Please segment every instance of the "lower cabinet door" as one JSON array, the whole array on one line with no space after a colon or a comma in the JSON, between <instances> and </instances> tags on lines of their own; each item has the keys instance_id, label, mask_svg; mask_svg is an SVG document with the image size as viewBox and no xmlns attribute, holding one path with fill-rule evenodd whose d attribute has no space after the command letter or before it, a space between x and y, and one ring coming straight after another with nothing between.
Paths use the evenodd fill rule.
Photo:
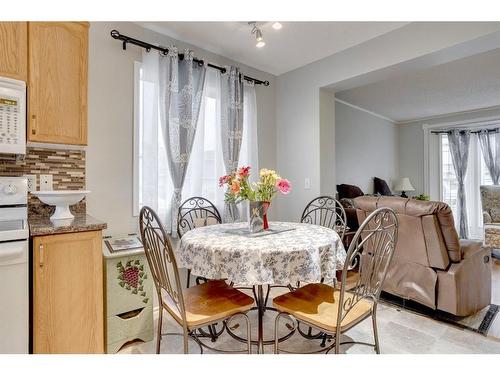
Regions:
<instances>
[{"instance_id":1,"label":"lower cabinet door","mask_svg":"<svg viewBox=\"0 0 500 375\"><path fill-rule=\"evenodd\" d=\"M104 353L103 282L102 237L101 231L84 232L35 237L33 243L33 283L33 353Z\"/></svg>"}]
</instances>

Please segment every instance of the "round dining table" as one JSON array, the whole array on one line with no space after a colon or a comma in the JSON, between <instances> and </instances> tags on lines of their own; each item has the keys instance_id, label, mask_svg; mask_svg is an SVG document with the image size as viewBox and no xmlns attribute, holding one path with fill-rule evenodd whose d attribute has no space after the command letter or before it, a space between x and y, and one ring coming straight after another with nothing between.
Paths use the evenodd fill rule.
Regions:
<instances>
[{"instance_id":1,"label":"round dining table","mask_svg":"<svg viewBox=\"0 0 500 375\"><path fill-rule=\"evenodd\" d=\"M259 353L263 353L264 345L273 344L272 340L265 341L263 337L263 317L266 309L263 289L263 285L295 285L299 282L308 283L324 282L332 285L336 279L336 271L342 269L346 255L341 239L334 230L325 227L304 223L270 222L269 230L251 234L248 229L248 223L237 223L211 225L192 229L183 235L177 251L178 266L191 269L191 274L209 279L224 279L238 286L247 286L256 289L256 304L258 312L258 335L257 344Z\"/></svg>"}]
</instances>

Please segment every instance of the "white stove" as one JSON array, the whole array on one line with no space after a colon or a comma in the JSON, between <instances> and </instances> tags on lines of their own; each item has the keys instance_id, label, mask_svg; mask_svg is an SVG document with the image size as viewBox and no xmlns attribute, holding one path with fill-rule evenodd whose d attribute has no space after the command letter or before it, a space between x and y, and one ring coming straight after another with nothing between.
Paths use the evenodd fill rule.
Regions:
<instances>
[{"instance_id":1,"label":"white stove","mask_svg":"<svg viewBox=\"0 0 500 375\"><path fill-rule=\"evenodd\" d=\"M28 353L29 333L29 306L28 261L29 233L27 221L27 179L20 177L0 177L0 333L0 353Z\"/></svg>"}]
</instances>

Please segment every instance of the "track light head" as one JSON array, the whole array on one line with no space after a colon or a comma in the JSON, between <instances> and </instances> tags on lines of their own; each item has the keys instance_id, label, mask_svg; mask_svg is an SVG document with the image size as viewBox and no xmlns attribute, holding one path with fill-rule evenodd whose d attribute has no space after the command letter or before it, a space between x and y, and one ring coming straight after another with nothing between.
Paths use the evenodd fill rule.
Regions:
<instances>
[{"instance_id":1,"label":"track light head","mask_svg":"<svg viewBox=\"0 0 500 375\"><path fill-rule=\"evenodd\" d=\"M263 38L263 35L261 30L257 25L255 21L250 22L248 24L252 27L251 34L255 34L256 42L256 47L260 48L264 47L266 43L265 42Z\"/></svg>"},{"instance_id":2,"label":"track light head","mask_svg":"<svg viewBox=\"0 0 500 375\"><path fill-rule=\"evenodd\" d=\"M282 24L279 22L274 22L272 25L273 29L278 30L280 30L282 28Z\"/></svg>"}]
</instances>

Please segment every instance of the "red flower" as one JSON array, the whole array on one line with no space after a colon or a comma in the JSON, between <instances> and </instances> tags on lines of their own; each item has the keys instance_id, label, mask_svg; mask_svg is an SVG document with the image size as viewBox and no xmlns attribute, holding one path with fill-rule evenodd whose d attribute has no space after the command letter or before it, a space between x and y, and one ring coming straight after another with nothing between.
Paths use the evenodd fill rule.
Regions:
<instances>
[{"instance_id":1,"label":"red flower","mask_svg":"<svg viewBox=\"0 0 500 375\"><path fill-rule=\"evenodd\" d=\"M240 178L244 178L249 176L250 172L250 166L246 166L248 167L242 167L238 170L238 174Z\"/></svg>"}]
</instances>

